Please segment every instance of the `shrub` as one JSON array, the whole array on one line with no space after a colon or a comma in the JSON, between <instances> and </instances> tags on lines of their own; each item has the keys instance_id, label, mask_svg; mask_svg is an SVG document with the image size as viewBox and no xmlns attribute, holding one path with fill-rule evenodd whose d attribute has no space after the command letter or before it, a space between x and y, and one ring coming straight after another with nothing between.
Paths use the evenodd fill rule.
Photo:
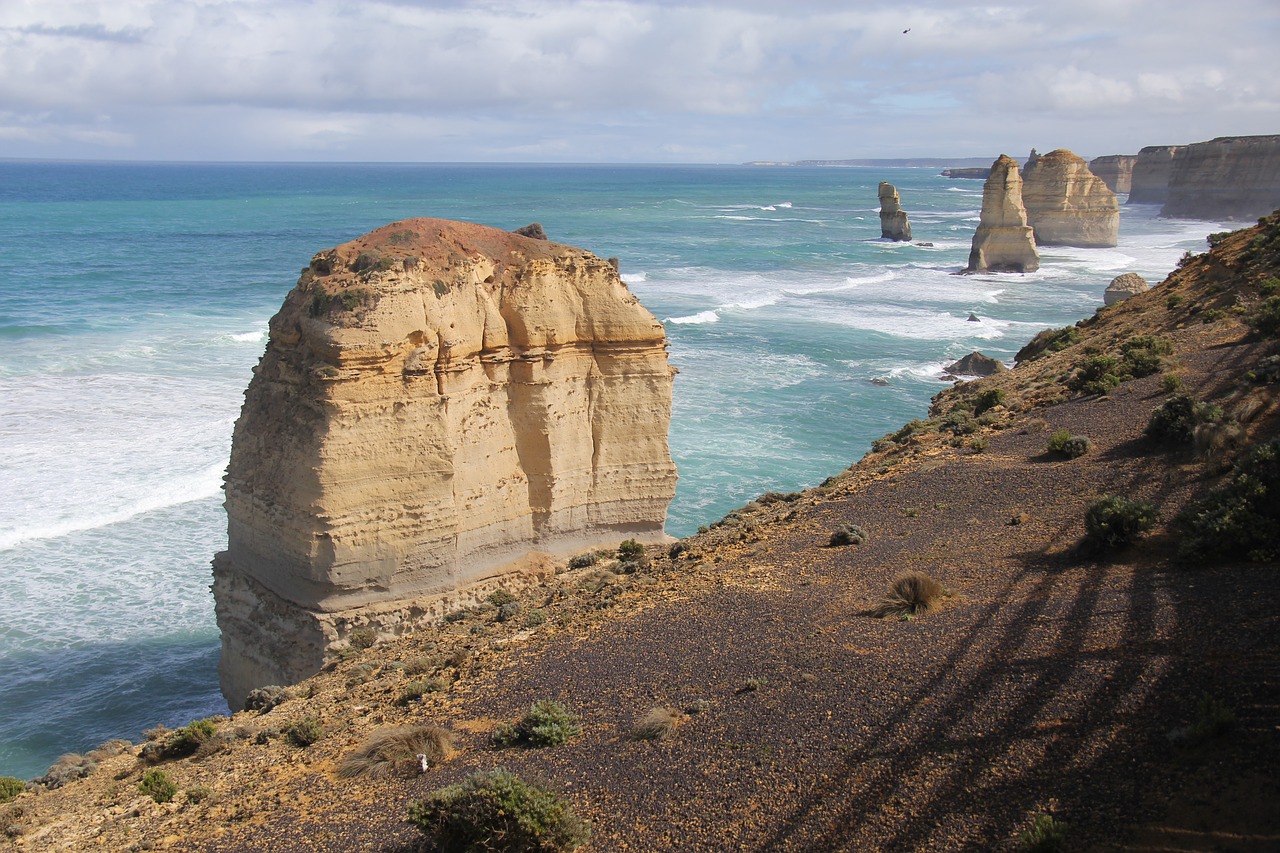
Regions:
<instances>
[{"instance_id":1,"label":"shrub","mask_svg":"<svg viewBox=\"0 0 1280 853\"><path fill-rule=\"evenodd\" d=\"M289 724L284 728L283 732L291 744L300 748L308 747L324 737L324 731L319 719L313 716L307 716Z\"/></svg>"},{"instance_id":2,"label":"shrub","mask_svg":"<svg viewBox=\"0 0 1280 853\"><path fill-rule=\"evenodd\" d=\"M1052 434L1047 444L1047 450L1052 453L1056 453L1071 459L1078 458L1090 452L1092 448L1092 441L1087 436L1072 435L1067 429L1063 428L1056 431Z\"/></svg>"},{"instance_id":3,"label":"shrub","mask_svg":"<svg viewBox=\"0 0 1280 853\"><path fill-rule=\"evenodd\" d=\"M1120 383L1121 379L1117 372L1120 363L1118 359L1108 355L1098 354L1086 357L1077 364L1075 374L1067 383L1071 389L1087 394L1105 394Z\"/></svg>"},{"instance_id":4,"label":"shrub","mask_svg":"<svg viewBox=\"0 0 1280 853\"><path fill-rule=\"evenodd\" d=\"M1172 353L1172 347L1168 340L1150 335L1134 337L1122 345L1122 372L1128 376L1139 378L1151 375L1160 371L1162 364L1162 356Z\"/></svg>"},{"instance_id":5,"label":"shrub","mask_svg":"<svg viewBox=\"0 0 1280 853\"><path fill-rule=\"evenodd\" d=\"M1268 297L1261 302L1247 321L1253 328L1263 335L1269 337L1275 337L1280 334L1280 294Z\"/></svg>"},{"instance_id":6,"label":"shrub","mask_svg":"<svg viewBox=\"0 0 1280 853\"><path fill-rule=\"evenodd\" d=\"M1153 411L1145 431L1147 435L1158 441L1169 443L1188 443L1192 440L1196 426L1200 424L1218 422L1222 416L1222 410L1214 405L1198 401L1184 391L1173 394L1157 407Z\"/></svg>"},{"instance_id":7,"label":"shrub","mask_svg":"<svg viewBox=\"0 0 1280 853\"><path fill-rule=\"evenodd\" d=\"M1085 515L1086 541L1089 545L1101 549L1121 547L1128 544L1139 535L1151 529L1157 520L1157 511L1153 504L1120 496L1105 496L1088 507Z\"/></svg>"},{"instance_id":8,"label":"shrub","mask_svg":"<svg viewBox=\"0 0 1280 853\"><path fill-rule=\"evenodd\" d=\"M621 561L626 562L636 562L643 558L645 553L644 546L633 539L629 539L622 542L618 548L618 556Z\"/></svg>"},{"instance_id":9,"label":"shrub","mask_svg":"<svg viewBox=\"0 0 1280 853\"><path fill-rule=\"evenodd\" d=\"M166 803L171 801L178 791L177 787L167 776L162 769L151 769L144 773L138 787L141 793L151 796L156 803Z\"/></svg>"},{"instance_id":10,"label":"shrub","mask_svg":"<svg viewBox=\"0 0 1280 853\"><path fill-rule=\"evenodd\" d=\"M289 694L286 688L278 685L270 685L252 690L245 699L244 710L249 711L255 710L265 714L289 698Z\"/></svg>"},{"instance_id":11,"label":"shrub","mask_svg":"<svg viewBox=\"0 0 1280 853\"><path fill-rule=\"evenodd\" d=\"M943 418L940 428L955 435L967 435L976 432L979 428L979 424L970 412L962 409L955 409Z\"/></svg>"},{"instance_id":12,"label":"shrub","mask_svg":"<svg viewBox=\"0 0 1280 853\"><path fill-rule=\"evenodd\" d=\"M0 778L0 804L10 802L26 790L26 783L18 778L9 776L4 776Z\"/></svg>"},{"instance_id":13,"label":"shrub","mask_svg":"<svg viewBox=\"0 0 1280 853\"><path fill-rule=\"evenodd\" d=\"M71 781L86 777L96 769L96 763L89 757L76 753L70 753L60 756L47 770L45 775L35 780L38 784L43 784L46 788L55 789Z\"/></svg>"},{"instance_id":14,"label":"shrub","mask_svg":"<svg viewBox=\"0 0 1280 853\"><path fill-rule=\"evenodd\" d=\"M1185 386L1183 380L1179 375L1172 373L1166 373L1161 377L1160 386L1161 390L1166 393L1171 393L1183 390Z\"/></svg>"},{"instance_id":15,"label":"shrub","mask_svg":"<svg viewBox=\"0 0 1280 853\"><path fill-rule=\"evenodd\" d=\"M338 769L339 778L352 778L362 776L381 777L395 773L420 770L423 755L428 764L437 764L450 758L454 751L455 737L448 730L435 726L414 726L410 725L382 729L374 732L350 755L341 762Z\"/></svg>"},{"instance_id":16,"label":"shrub","mask_svg":"<svg viewBox=\"0 0 1280 853\"><path fill-rule=\"evenodd\" d=\"M988 448L989 444L988 440L981 436L974 436L969 441L967 446L976 453L982 453Z\"/></svg>"},{"instance_id":17,"label":"shrub","mask_svg":"<svg viewBox=\"0 0 1280 853\"><path fill-rule=\"evenodd\" d=\"M1019 849L1028 853L1059 853L1065 849L1067 834L1067 824L1048 814L1040 814L1035 819L1030 829L1024 832L1019 839Z\"/></svg>"},{"instance_id":18,"label":"shrub","mask_svg":"<svg viewBox=\"0 0 1280 853\"><path fill-rule=\"evenodd\" d=\"M1019 363L1037 359L1046 353L1057 352L1067 348L1078 341L1080 333L1078 328L1074 326L1068 326L1063 328L1055 330L1046 329L1036 334L1015 356L1015 361Z\"/></svg>"},{"instance_id":19,"label":"shrub","mask_svg":"<svg viewBox=\"0 0 1280 853\"><path fill-rule=\"evenodd\" d=\"M628 736L634 740L664 741L674 736L677 727L682 717L681 713L673 708L663 707L653 707L633 726Z\"/></svg>"},{"instance_id":20,"label":"shrub","mask_svg":"<svg viewBox=\"0 0 1280 853\"><path fill-rule=\"evenodd\" d=\"M1181 733L1189 744L1196 745L1219 737L1232 731L1237 723L1236 716L1231 709L1211 695L1206 693L1198 700L1195 721Z\"/></svg>"},{"instance_id":21,"label":"shrub","mask_svg":"<svg viewBox=\"0 0 1280 853\"><path fill-rule=\"evenodd\" d=\"M1171 294L1166 299L1165 303L1167 309L1173 310L1180 306L1184 302L1184 297L1179 294Z\"/></svg>"},{"instance_id":22,"label":"shrub","mask_svg":"<svg viewBox=\"0 0 1280 853\"><path fill-rule=\"evenodd\" d=\"M568 565L569 569L580 569L589 567L595 565L598 561L598 555L594 552L585 553L577 555L570 559Z\"/></svg>"},{"instance_id":23,"label":"shrub","mask_svg":"<svg viewBox=\"0 0 1280 853\"><path fill-rule=\"evenodd\" d=\"M476 773L461 782L436 790L427 798L410 805L408 818L423 833L430 849L445 851L490 851L494 853L555 853L575 850L588 840L589 829L562 800L544 788L525 782L506 769L500 768L493 771Z\"/></svg>"},{"instance_id":24,"label":"shrub","mask_svg":"<svg viewBox=\"0 0 1280 853\"><path fill-rule=\"evenodd\" d=\"M510 601L501 606L497 615L497 620L501 622L506 622L515 618L524 608L519 601Z\"/></svg>"},{"instance_id":25,"label":"shrub","mask_svg":"<svg viewBox=\"0 0 1280 853\"><path fill-rule=\"evenodd\" d=\"M443 679L434 677L412 682L405 687L395 702L399 705L407 705L418 700L426 694L438 692L447 689L447 684Z\"/></svg>"},{"instance_id":26,"label":"shrub","mask_svg":"<svg viewBox=\"0 0 1280 853\"><path fill-rule=\"evenodd\" d=\"M911 572L896 578L892 583L886 595L872 610L872 615L878 618L891 617L907 619L934 609L946 592L940 583L925 573Z\"/></svg>"},{"instance_id":27,"label":"shrub","mask_svg":"<svg viewBox=\"0 0 1280 853\"><path fill-rule=\"evenodd\" d=\"M1254 368L1246 373L1245 377L1248 381L1258 384L1273 384L1280 381L1280 355L1273 355L1261 359Z\"/></svg>"},{"instance_id":28,"label":"shrub","mask_svg":"<svg viewBox=\"0 0 1280 853\"><path fill-rule=\"evenodd\" d=\"M533 703L525 716L513 725L509 723L495 731L493 739L496 745L503 746L522 744L534 747L541 747L561 745L581 733L581 723L579 718L558 701L543 698Z\"/></svg>"},{"instance_id":29,"label":"shrub","mask_svg":"<svg viewBox=\"0 0 1280 853\"><path fill-rule=\"evenodd\" d=\"M984 390L974 398L974 408L973 415L979 416L988 410L1006 404L1006 393L1001 389L996 388Z\"/></svg>"},{"instance_id":30,"label":"shrub","mask_svg":"<svg viewBox=\"0 0 1280 853\"><path fill-rule=\"evenodd\" d=\"M213 718L198 719L172 733L165 743L161 754L162 758L182 758L193 754L205 743L216 737L216 728Z\"/></svg>"},{"instance_id":31,"label":"shrub","mask_svg":"<svg viewBox=\"0 0 1280 853\"><path fill-rule=\"evenodd\" d=\"M1189 506L1179 515L1178 524L1184 533L1178 555L1188 561L1243 558L1252 561L1268 561L1280 554L1280 438L1255 447L1235 463L1226 481L1199 501Z\"/></svg>"},{"instance_id":32,"label":"shrub","mask_svg":"<svg viewBox=\"0 0 1280 853\"><path fill-rule=\"evenodd\" d=\"M545 611L541 609L532 609L525 616L524 625L529 628L538 626L544 623L547 619Z\"/></svg>"},{"instance_id":33,"label":"shrub","mask_svg":"<svg viewBox=\"0 0 1280 853\"><path fill-rule=\"evenodd\" d=\"M351 631L348 636L348 641L351 647L359 649L367 649L373 646L376 640L376 632L374 628L370 627L361 627Z\"/></svg>"},{"instance_id":34,"label":"shrub","mask_svg":"<svg viewBox=\"0 0 1280 853\"><path fill-rule=\"evenodd\" d=\"M846 523L838 526L830 535L828 543L830 547L835 547L851 545L859 545L866 541L867 536L864 530L857 525Z\"/></svg>"},{"instance_id":35,"label":"shrub","mask_svg":"<svg viewBox=\"0 0 1280 853\"><path fill-rule=\"evenodd\" d=\"M499 608L503 606L517 601L516 596L503 588L499 588L489 595L487 599L489 603Z\"/></svg>"},{"instance_id":36,"label":"shrub","mask_svg":"<svg viewBox=\"0 0 1280 853\"><path fill-rule=\"evenodd\" d=\"M896 443L902 443L918 432L927 431L930 427L929 423L917 419L913 419L907 423L891 436Z\"/></svg>"}]
</instances>

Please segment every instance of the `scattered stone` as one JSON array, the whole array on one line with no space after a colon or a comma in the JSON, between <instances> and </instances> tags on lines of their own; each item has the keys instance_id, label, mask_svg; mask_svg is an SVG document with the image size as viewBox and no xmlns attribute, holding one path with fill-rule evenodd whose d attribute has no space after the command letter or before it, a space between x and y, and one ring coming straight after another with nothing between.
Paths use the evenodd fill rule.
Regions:
<instances>
[{"instance_id":1,"label":"scattered stone","mask_svg":"<svg viewBox=\"0 0 1280 853\"><path fill-rule=\"evenodd\" d=\"M1104 292L1104 304L1109 306L1125 300L1136 294L1144 292L1149 289L1146 279L1135 273L1126 273L1114 278Z\"/></svg>"},{"instance_id":2,"label":"scattered stone","mask_svg":"<svg viewBox=\"0 0 1280 853\"><path fill-rule=\"evenodd\" d=\"M512 233L533 239L542 240L547 241L548 237L540 223L535 222L514 230Z\"/></svg>"},{"instance_id":3,"label":"scattered stone","mask_svg":"<svg viewBox=\"0 0 1280 853\"><path fill-rule=\"evenodd\" d=\"M945 371L949 374L963 376L979 376L984 377L1009 370L1001 361L987 356L979 351L975 351L946 367Z\"/></svg>"},{"instance_id":4,"label":"scattered stone","mask_svg":"<svg viewBox=\"0 0 1280 853\"><path fill-rule=\"evenodd\" d=\"M982 322L975 314L971 312L967 318L967 322Z\"/></svg>"}]
</instances>

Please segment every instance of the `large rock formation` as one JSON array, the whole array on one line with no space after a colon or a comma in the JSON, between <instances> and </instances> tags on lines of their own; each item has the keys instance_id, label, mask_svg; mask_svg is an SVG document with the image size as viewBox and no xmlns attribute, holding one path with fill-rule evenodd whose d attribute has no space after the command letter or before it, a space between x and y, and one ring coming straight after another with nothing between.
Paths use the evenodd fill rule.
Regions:
<instances>
[{"instance_id":1,"label":"large rock formation","mask_svg":"<svg viewBox=\"0 0 1280 853\"><path fill-rule=\"evenodd\" d=\"M892 184L882 181L879 185L878 193L880 204L880 219L882 230L882 238L898 241L911 241L911 228L907 214L901 207L898 191Z\"/></svg>"},{"instance_id":2,"label":"large rock formation","mask_svg":"<svg viewBox=\"0 0 1280 853\"><path fill-rule=\"evenodd\" d=\"M1173 162L1167 197L1161 212L1165 217L1238 220L1253 220L1280 208L1280 135L1224 137L1187 146Z\"/></svg>"},{"instance_id":3,"label":"large rock formation","mask_svg":"<svg viewBox=\"0 0 1280 853\"><path fill-rule=\"evenodd\" d=\"M984 185L983 200L979 225L974 236L968 265L963 272L1032 272L1039 268L1039 257L1033 232L1029 226L1022 200L1023 183L1015 160L1003 153L992 165L991 172Z\"/></svg>"},{"instance_id":4,"label":"large rock formation","mask_svg":"<svg viewBox=\"0 0 1280 853\"><path fill-rule=\"evenodd\" d=\"M1085 247L1114 247L1118 244L1119 221L1119 206L1115 195L1104 182L1092 173L1083 159L1066 149L1058 149L1038 157L1033 164L1024 170L1022 195L1029 225L1034 229L1037 244Z\"/></svg>"},{"instance_id":5,"label":"large rock formation","mask_svg":"<svg viewBox=\"0 0 1280 853\"><path fill-rule=\"evenodd\" d=\"M1107 155L1092 159L1088 165L1089 170L1103 181L1111 191L1118 194L1130 192L1132 184L1132 175L1134 166L1137 161L1136 155Z\"/></svg>"},{"instance_id":6,"label":"large rock formation","mask_svg":"<svg viewBox=\"0 0 1280 853\"><path fill-rule=\"evenodd\" d=\"M1145 279L1136 273L1126 273L1112 279L1109 285L1104 292L1104 305L1109 306L1125 300L1133 296L1146 291L1149 287Z\"/></svg>"},{"instance_id":7,"label":"large rock formation","mask_svg":"<svg viewBox=\"0 0 1280 853\"><path fill-rule=\"evenodd\" d=\"M255 686L291 682L311 674L358 628L360 640L407 631L491 590L498 579L519 584L521 572L547 572L549 555L628 538L658 542L677 478L667 445L673 370L667 363L664 328L631 294L608 262L580 249L471 224L419 218L388 225L352 242L317 254L270 324L270 341L248 389L235 432L225 488L230 544L214 561L214 593L223 642L220 670L224 695L235 709Z\"/></svg>"},{"instance_id":8,"label":"large rock formation","mask_svg":"<svg viewBox=\"0 0 1280 853\"><path fill-rule=\"evenodd\" d=\"M1173 171L1174 161L1186 146L1148 146L1140 150L1132 170L1130 193L1126 203L1163 204L1167 199L1169 186Z\"/></svg>"}]
</instances>

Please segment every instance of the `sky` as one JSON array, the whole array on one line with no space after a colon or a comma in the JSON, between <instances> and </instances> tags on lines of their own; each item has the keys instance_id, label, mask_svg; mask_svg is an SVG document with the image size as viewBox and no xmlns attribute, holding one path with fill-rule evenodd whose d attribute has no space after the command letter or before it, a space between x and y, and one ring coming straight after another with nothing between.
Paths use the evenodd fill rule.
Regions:
<instances>
[{"instance_id":1,"label":"sky","mask_svg":"<svg viewBox=\"0 0 1280 853\"><path fill-rule=\"evenodd\" d=\"M1276 0L1035 0L997 5L959 0L913 2L574 0L0 0L0 158L237 161L292 161L732 163L757 160L1013 156L1065 147L1087 157L1232 135L1280 133L1280 2Z\"/></svg>"}]
</instances>

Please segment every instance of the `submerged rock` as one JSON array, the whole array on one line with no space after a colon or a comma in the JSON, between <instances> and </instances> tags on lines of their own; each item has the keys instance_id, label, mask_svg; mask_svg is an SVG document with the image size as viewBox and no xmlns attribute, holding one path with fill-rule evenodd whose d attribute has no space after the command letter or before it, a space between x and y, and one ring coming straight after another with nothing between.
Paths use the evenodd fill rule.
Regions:
<instances>
[{"instance_id":1,"label":"submerged rock","mask_svg":"<svg viewBox=\"0 0 1280 853\"><path fill-rule=\"evenodd\" d=\"M292 683L317 671L358 625L380 637L401 634L484 592L498 579L550 571L549 556L628 539L659 541L677 477L667 444L672 381L663 327L627 289L610 263L580 249L476 225L418 218L392 224L315 257L270 324L270 338L237 421L225 487L230 543L214 560L214 596L222 637L221 682L233 709L257 686Z\"/></svg>"}]
</instances>

